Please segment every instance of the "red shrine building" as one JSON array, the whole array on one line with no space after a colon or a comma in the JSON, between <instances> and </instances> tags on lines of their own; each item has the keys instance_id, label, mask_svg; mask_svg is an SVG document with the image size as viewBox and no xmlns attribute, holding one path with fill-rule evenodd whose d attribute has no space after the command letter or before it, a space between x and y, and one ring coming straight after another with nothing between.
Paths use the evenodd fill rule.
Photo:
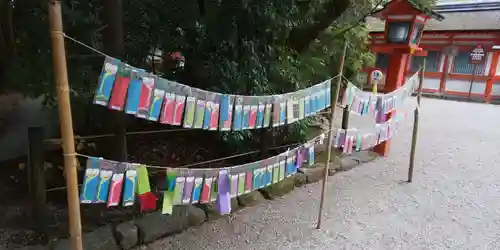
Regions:
<instances>
[{"instance_id":1,"label":"red shrine building","mask_svg":"<svg viewBox=\"0 0 500 250\"><path fill-rule=\"evenodd\" d=\"M428 95L471 98L486 102L500 102L500 67L499 63L500 51L500 1L486 0L467 1L451 0L442 0L432 9L445 18L441 20L429 19L425 26L418 46L427 51L423 90ZM366 21L370 31L370 45L374 47L385 42L385 21L375 17L369 17ZM389 55L382 52L375 53L377 58L374 67L367 67L362 71L358 80L366 82L366 86L371 85L370 75L373 70L378 69L385 73L389 63ZM419 69L424 57L416 55L411 55L406 62L404 74L408 77L412 75ZM383 91L385 79L381 79L378 88Z\"/></svg>"}]
</instances>

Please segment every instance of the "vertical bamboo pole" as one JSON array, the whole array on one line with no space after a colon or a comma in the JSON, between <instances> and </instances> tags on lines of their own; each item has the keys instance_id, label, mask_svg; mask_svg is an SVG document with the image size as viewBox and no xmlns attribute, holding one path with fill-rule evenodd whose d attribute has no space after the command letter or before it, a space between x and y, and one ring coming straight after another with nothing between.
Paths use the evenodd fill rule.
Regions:
<instances>
[{"instance_id":1,"label":"vertical bamboo pole","mask_svg":"<svg viewBox=\"0 0 500 250\"><path fill-rule=\"evenodd\" d=\"M53 71L55 79L58 106L59 112L64 160L68 205L70 242L72 250L83 250L82 239L80 211L80 207L78 195L77 169L72 119L69 90L67 71L65 48L63 33L63 29L61 8L61 4L59 0L48 0L48 9L52 47Z\"/></svg>"},{"instance_id":2,"label":"vertical bamboo pole","mask_svg":"<svg viewBox=\"0 0 500 250\"><path fill-rule=\"evenodd\" d=\"M331 88L332 93L330 94L332 95L330 124L330 128L327 147L327 158L325 163L324 172L324 176L322 186L322 192L320 200L320 205L319 212L318 216L317 229L320 229L323 215L323 210L324 206L327 187L327 184L329 172L329 166L330 164L332 147L334 131L333 131L335 119L335 115L336 105L338 101L340 92L343 75L343 71L347 49L347 41L344 41L344 46L339 67L339 74L337 79L337 83L335 88Z\"/></svg>"},{"instance_id":3,"label":"vertical bamboo pole","mask_svg":"<svg viewBox=\"0 0 500 250\"><path fill-rule=\"evenodd\" d=\"M419 81L419 85L417 95L417 106L414 112L414 118L413 129L411 146L410 157L408 176L408 183L411 183L413 178L413 174L415 157L417 141L418 133L420 104L422 95L422 90L423 86L424 76L426 64L426 60L425 57L421 66Z\"/></svg>"}]
</instances>

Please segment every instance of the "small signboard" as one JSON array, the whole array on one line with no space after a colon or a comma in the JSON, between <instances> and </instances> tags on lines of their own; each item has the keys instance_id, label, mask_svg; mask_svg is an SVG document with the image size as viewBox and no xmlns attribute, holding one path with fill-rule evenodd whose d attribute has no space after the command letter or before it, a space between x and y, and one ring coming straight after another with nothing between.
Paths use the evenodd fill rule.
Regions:
<instances>
[{"instance_id":1,"label":"small signboard","mask_svg":"<svg viewBox=\"0 0 500 250\"><path fill-rule=\"evenodd\" d=\"M373 70L371 74L371 77L373 81L378 81L382 79L383 75L383 73L379 70Z\"/></svg>"},{"instance_id":2,"label":"small signboard","mask_svg":"<svg viewBox=\"0 0 500 250\"><path fill-rule=\"evenodd\" d=\"M475 47L470 54L470 55L469 59L471 64L479 64L483 63L484 57L485 57L485 53L484 48L480 45L479 45Z\"/></svg>"}]
</instances>

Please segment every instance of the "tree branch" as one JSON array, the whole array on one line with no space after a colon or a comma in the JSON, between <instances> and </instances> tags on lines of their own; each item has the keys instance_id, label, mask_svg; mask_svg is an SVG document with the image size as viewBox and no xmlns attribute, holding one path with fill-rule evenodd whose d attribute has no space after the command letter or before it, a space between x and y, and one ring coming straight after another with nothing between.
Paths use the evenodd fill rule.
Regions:
<instances>
[{"instance_id":1,"label":"tree branch","mask_svg":"<svg viewBox=\"0 0 500 250\"><path fill-rule=\"evenodd\" d=\"M324 3L321 9L325 10L317 14L313 17L314 22L304 27L300 27L293 30L289 34L287 42L290 47L299 53L303 52L303 51L309 47L310 43L316 39L322 31L326 29L347 10L352 1L348 0L331 0L328 2Z\"/></svg>"},{"instance_id":2,"label":"tree branch","mask_svg":"<svg viewBox=\"0 0 500 250\"><path fill-rule=\"evenodd\" d=\"M365 19L373 14L378 8L380 6L386 3L388 1L384 0L379 0L376 4L369 12L364 15L355 23L346 28L345 28L334 36L334 38L339 36L356 27L363 23Z\"/></svg>"}]
</instances>

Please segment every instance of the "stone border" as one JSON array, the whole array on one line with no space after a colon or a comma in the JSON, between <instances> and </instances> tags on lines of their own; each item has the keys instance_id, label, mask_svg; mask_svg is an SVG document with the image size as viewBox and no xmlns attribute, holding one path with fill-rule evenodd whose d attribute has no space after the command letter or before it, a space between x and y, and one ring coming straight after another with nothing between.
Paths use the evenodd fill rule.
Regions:
<instances>
[{"instance_id":1,"label":"stone border","mask_svg":"<svg viewBox=\"0 0 500 250\"><path fill-rule=\"evenodd\" d=\"M141 245L150 243L162 238L177 234L191 227L198 226L208 221L216 220L221 217L214 204L200 204L192 205L174 206L173 215L162 215L160 211L150 213L131 221L121 223L113 227L109 225L101 227L92 232L84 234L83 241L84 249L101 250L118 250L122 249L127 250ZM300 187L306 184L317 182L323 179L324 167L323 163L318 163L312 166L301 168L298 173L280 182L238 197L231 200L232 206L232 214L247 206L253 206L266 200L272 200L283 196L290 192L296 187ZM375 154L370 152L359 152L352 155L341 158L332 162L331 175L337 172L349 170L363 163L371 161L377 158ZM31 250L65 250L70 249L69 239L62 239L48 246L31 246L20 249Z\"/></svg>"}]
</instances>

